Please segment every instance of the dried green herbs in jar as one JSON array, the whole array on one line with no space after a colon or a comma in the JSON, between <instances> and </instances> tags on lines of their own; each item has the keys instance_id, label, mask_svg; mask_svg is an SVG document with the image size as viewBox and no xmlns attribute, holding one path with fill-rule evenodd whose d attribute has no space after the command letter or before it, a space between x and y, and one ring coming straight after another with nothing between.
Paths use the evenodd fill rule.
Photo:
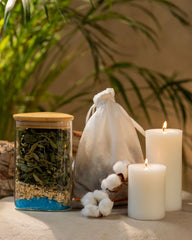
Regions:
<instances>
[{"instance_id":1,"label":"dried green herbs in jar","mask_svg":"<svg viewBox=\"0 0 192 240\"><path fill-rule=\"evenodd\" d=\"M57 113L49 113L44 112L40 113L33 113L15 114L14 118L16 121L16 165L15 188L15 206L20 209L37 210L64 210L70 208L71 188L71 162L72 148L71 137L73 116L67 114Z\"/></svg>"}]
</instances>

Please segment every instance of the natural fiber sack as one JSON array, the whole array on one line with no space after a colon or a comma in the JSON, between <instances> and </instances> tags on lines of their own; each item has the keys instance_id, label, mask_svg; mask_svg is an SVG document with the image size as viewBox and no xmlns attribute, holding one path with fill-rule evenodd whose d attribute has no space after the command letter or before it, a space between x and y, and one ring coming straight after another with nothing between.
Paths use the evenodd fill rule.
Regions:
<instances>
[{"instance_id":1,"label":"natural fiber sack","mask_svg":"<svg viewBox=\"0 0 192 240\"><path fill-rule=\"evenodd\" d=\"M73 193L74 199L81 198L86 192L95 190L96 189L100 189L102 179L106 178L112 171L113 166L116 161L128 159L130 163L141 162L143 161L143 156L141 148L135 128L137 128L140 132L144 133L144 131L127 113L118 103L116 103L114 98L115 94L113 88L108 88L105 90L95 95L93 99L94 103L87 114L86 123L79 145L76 158L74 172L74 184ZM127 198L127 195L122 197L128 192L120 194L119 198Z\"/></svg>"}]
</instances>

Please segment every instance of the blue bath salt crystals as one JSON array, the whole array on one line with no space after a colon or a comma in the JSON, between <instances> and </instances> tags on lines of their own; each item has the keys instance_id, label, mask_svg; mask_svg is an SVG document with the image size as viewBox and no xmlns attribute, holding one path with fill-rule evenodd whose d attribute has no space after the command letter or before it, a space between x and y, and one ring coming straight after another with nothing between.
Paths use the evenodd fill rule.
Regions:
<instances>
[{"instance_id":1,"label":"blue bath salt crystals","mask_svg":"<svg viewBox=\"0 0 192 240\"><path fill-rule=\"evenodd\" d=\"M70 207L66 205L62 205L64 204L62 202L58 202L52 199L48 199L47 197L43 197L39 198L35 197L33 198L28 200L26 199L19 199L15 200L15 205L17 209L29 210L50 211L57 211L68 210Z\"/></svg>"}]
</instances>

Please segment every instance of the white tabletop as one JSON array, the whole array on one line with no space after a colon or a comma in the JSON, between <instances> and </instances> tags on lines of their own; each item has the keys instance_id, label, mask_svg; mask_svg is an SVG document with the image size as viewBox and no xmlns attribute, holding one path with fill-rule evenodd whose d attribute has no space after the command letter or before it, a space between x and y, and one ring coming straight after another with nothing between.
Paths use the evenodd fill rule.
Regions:
<instances>
[{"instance_id":1,"label":"white tabletop","mask_svg":"<svg viewBox=\"0 0 192 240\"><path fill-rule=\"evenodd\" d=\"M128 239L133 240L188 240L192 240L192 194L184 192L183 195L183 207L181 211L166 213L166 217L160 221L140 221L132 219L127 216L127 209L126 207L114 209L111 215L107 217L94 219L95 218L83 218L79 210L74 210L66 212L45 212L23 211L16 210L13 201L13 197L5 198L0 200L0 239L3 240L80 240L111 240L115 239L124 240Z\"/></svg>"}]
</instances>

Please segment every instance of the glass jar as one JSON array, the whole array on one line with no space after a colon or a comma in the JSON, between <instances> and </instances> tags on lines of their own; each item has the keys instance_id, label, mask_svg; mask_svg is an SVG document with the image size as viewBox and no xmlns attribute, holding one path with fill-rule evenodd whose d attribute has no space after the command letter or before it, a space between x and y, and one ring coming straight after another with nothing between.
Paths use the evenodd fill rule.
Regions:
<instances>
[{"instance_id":1,"label":"glass jar","mask_svg":"<svg viewBox=\"0 0 192 240\"><path fill-rule=\"evenodd\" d=\"M30 113L14 114L13 117L16 122L15 147L16 149L15 166L15 205L17 209L30 210L40 210L55 211L66 210L70 208L71 192L71 172L72 150L72 121L74 117L71 115L62 113L44 112L37 112L35 113Z\"/></svg>"}]
</instances>

